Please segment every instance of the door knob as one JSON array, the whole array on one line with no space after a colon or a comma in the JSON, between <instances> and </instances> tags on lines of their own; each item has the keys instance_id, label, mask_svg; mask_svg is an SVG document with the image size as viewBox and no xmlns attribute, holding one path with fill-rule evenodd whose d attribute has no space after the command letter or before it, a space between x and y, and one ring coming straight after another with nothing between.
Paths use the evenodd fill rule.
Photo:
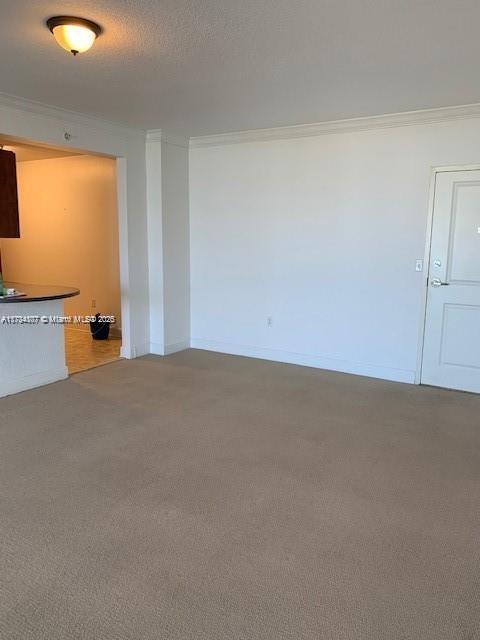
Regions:
<instances>
[{"instance_id":1,"label":"door knob","mask_svg":"<svg viewBox=\"0 0 480 640\"><path fill-rule=\"evenodd\" d=\"M434 287L449 286L449 283L445 282L442 282L439 278L435 278L431 280L431 286Z\"/></svg>"}]
</instances>

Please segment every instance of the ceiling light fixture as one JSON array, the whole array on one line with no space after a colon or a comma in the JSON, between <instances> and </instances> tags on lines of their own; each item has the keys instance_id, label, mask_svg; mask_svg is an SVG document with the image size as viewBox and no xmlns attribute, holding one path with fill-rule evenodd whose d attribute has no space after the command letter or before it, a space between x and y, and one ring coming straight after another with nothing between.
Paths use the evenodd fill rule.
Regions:
<instances>
[{"instance_id":1,"label":"ceiling light fixture","mask_svg":"<svg viewBox=\"0 0 480 640\"><path fill-rule=\"evenodd\" d=\"M75 56L90 49L102 31L101 27L97 24L87 19L69 16L56 16L48 19L46 24L57 42L61 47L70 52Z\"/></svg>"}]
</instances>

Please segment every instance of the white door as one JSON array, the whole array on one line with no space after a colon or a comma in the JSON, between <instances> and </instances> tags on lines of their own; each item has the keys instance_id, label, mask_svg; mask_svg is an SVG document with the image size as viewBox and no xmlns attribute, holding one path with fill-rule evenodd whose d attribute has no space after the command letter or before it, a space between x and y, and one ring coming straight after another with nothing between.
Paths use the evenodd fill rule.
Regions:
<instances>
[{"instance_id":1,"label":"white door","mask_svg":"<svg viewBox=\"0 0 480 640\"><path fill-rule=\"evenodd\" d=\"M454 171L436 173L432 236L429 271L426 321L421 382L426 384L480 393L480 171Z\"/></svg>"}]
</instances>

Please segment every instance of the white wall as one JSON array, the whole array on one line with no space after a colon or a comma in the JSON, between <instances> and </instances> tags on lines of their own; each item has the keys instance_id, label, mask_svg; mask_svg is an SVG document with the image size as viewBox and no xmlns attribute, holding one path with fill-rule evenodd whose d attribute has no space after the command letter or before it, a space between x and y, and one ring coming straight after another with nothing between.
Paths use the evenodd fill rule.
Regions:
<instances>
[{"instance_id":1,"label":"white wall","mask_svg":"<svg viewBox=\"0 0 480 640\"><path fill-rule=\"evenodd\" d=\"M163 223L162 162L162 134L158 133L148 133L146 141L146 183L147 205L148 235L149 302L149 317L150 335L149 351L162 356L165 352L164 309Z\"/></svg>"},{"instance_id":2,"label":"white wall","mask_svg":"<svg viewBox=\"0 0 480 640\"><path fill-rule=\"evenodd\" d=\"M149 254L150 328L150 352L163 355L187 348L190 344L190 273L189 256L190 252L189 219L188 142L184 140L180 141L171 141L159 130L148 132L146 153L147 163L147 187Z\"/></svg>"},{"instance_id":3,"label":"white wall","mask_svg":"<svg viewBox=\"0 0 480 640\"><path fill-rule=\"evenodd\" d=\"M192 346L413 382L417 365L421 311L425 288L424 274L415 272L415 259L423 258L426 236L430 176L432 166L480 163L480 120L473 118L434 123L337 133L308 137L200 147L190 151L191 307ZM266 325L269 315L273 321L271 328Z\"/></svg>"},{"instance_id":4,"label":"white wall","mask_svg":"<svg viewBox=\"0 0 480 640\"><path fill-rule=\"evenodd\" d=\"M189 155L187 147L165 141L162 146L163 160L162 182L163 206L164 303L165 352L169 353L190 347L190 249L189 226L189 182L188 173Z\"/></svg>"},{"instance_id":5,"label":"white wall","mask_svg":"<svg viewBox=\"0 0 480 640\"><path fill-rule=\"evenodd\" d=\"M457 108L455 115L421 116L430 123L400 126L412 118L401 115L386 122L376 117L380 128L367 130L356 123L339 126L340 132L296 138L287 131L255 133L263 141L228 144L229 135L215 146L192 148L188 167L186 146L154 133L145 149L145 133L65 110L0 95L0 135L79 151L117 156L117 181L122 309L123 354L130 358L150 351L164 353L189 345L189 289L191 301L191 333L193 346L355 372L406 381L414 381L425 275L414 272L415 259L423 257L427 222L427 204L431 166L480 164L480 119L466 116L471 108ZM190 168L190 224L188 213L188 173ZM301 136L320 127L315 125L302 128ZM266 327L270 315L274 325Z\"/></svg>"},{"instance_id":6,"label":"white wall","mask_svg":"<svg viewBox=\"0 0 480 640\"><path fill-rule=\"evenodd\" d=\"M114 315L117 320L114 329L119 330L121 325L118 223L116 187L116 163L112 158L83 155L60 158L36 160L17 163L17 173L21 238L0 240L4 278L9 281L42 284L57 284L80 288L80 295L65 301L65 313L69 315L84 315L98 312ZM94 299L97 307L91 305Z\"/></svg>"}]
</instances>

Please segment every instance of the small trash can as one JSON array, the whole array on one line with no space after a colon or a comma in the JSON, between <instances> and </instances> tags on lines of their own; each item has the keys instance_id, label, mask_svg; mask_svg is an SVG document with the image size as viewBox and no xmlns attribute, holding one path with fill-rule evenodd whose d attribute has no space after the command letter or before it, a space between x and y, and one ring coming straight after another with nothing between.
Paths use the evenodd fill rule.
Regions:
<instances>
[{"instance_id":1,"label":"small trash can","mask_svg":"<svg viewBox=\"0 0 480 640\"><path fill-rule=\"evenodd\" d=\"M106 321L101 320L101 314L97 313L95 316L96 320L94 321L90 321L90 328L93 340L104 340L108 339L109 335L110 323Z\"/></svg>"}]
</instances>

